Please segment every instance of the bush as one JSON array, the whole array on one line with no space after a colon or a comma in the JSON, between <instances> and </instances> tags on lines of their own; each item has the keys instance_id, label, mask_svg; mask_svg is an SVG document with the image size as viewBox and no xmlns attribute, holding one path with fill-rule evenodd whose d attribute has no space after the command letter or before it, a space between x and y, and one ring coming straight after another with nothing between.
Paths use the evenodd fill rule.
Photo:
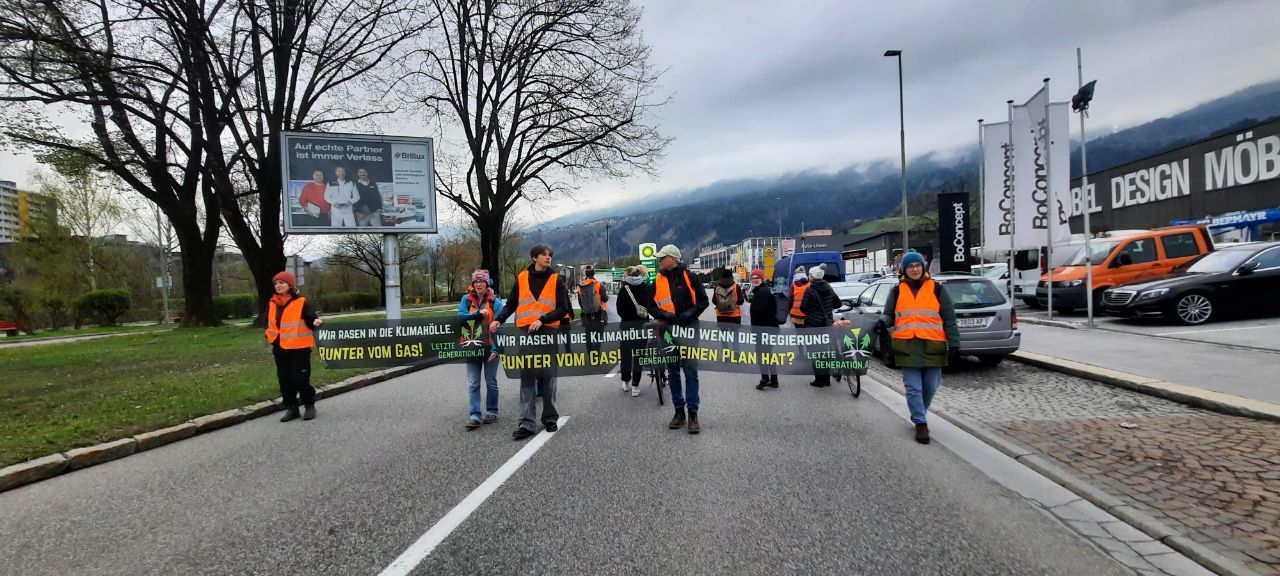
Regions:
<instances>
[{"instance_id":1,"label":"bush","mask_svg":"<svg viewBox=\"0 0 1280 576\"><path fill-rule=\"evenodd\" d=\"M131 292L127 289L109 289L88 292L79 298L76 305L78 316L82 318L87 317L96 319L104 325L115 325L119 317L130 309L132 302Z\"/></svg>"},{"instance_id":2,"label":"bush","mask_svg":"<svg viewBox=\"0 0 1280 576\"><path fill-rule=\"evenodd\" d=\"M43 312L47 321L49 328L55 330L59 329L68 324L70 310L70 306L65 298L58 296L48 296L40 299L39 306Z\"/></svg>"},{"instance_id":3,"label":"bush","mask_svg":"<svg viewBox=\"0 0 1280 576\"><path fill-rule=\"evenodd\" d=\"M29 334L33 334L35 329L32 320L32 298L29 290L16 286L0 286L0 316L5 317L0 319L11 319L17 322L21 328Z\"/></svg>"},{"instance_id":4,"label":"bush","mask_svg":"<svg viewBox=\"0 0 1280 576\"><path fill-rule=\"evenodd\" d=\"M214 299L215 312L219 318L243 318L253 316L257 314L256 295L249 293L218 295Z\"/></svg>"},{"instance_id":5,"label":"bush","mask_svg":"<svg viewBox=\"0 0 1280 576\"><path fill-rule=\"evenodd\" d=\"M321 312L332 313L350 310L376 308L380 306L381 300L379 294L359 292L344 292L325 295L319 298L318 307Z\"/></svg>"}]
</instances>

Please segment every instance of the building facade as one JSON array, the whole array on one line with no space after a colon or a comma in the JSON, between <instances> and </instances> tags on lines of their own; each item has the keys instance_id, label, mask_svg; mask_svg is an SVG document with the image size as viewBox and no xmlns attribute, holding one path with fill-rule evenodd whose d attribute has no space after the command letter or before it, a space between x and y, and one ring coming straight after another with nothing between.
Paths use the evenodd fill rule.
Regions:
<instances>
[{"instance_id":1,"label":"building facade","mask_svg":"<svg viewBox=\"0 0 1280 576\"><path fill-rule=\"evenodd\" d=\"M0 179L0 243L12 243L22 238L36 235L38 218L51 218L56 224L56 205L52 199L44 195L19 190L14 182Z\"/></svg>"}]
</instances>

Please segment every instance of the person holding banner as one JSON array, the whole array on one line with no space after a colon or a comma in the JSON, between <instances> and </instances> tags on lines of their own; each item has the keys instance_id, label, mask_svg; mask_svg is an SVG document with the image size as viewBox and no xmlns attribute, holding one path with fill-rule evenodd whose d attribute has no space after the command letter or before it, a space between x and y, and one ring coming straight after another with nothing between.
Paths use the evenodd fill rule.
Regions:
<instances>
[{"instance_id":1,"label":"person holding banner","mask_svg":"<svg viewBox=\"0 0 1280 576\"><path fill-rule=\"evenodd\" d=\"M274 293L268 304L266 338L272 347L282 399L286 412L280 421L287 422L298 419L311 420L317 417L314 406L316 390L310 383L311 349L315 346L313 331L323 323L309 302L298 294L294 274L282 270L273 277ZM300 402L306 412L299 413Z\"/></svg>"},{"instance_id":2,"label":"person holding banner","mask_svg":"<svg viewBox=\"0 0 1280 576\"><path fill-rule=\"evenodd\" d=\"M840 300L830 285L824 280L825 268L820 265L809 268L808 273L808 288L804 290L799 308L803 316L803 322L797 326L804 329L823 328L832 326L834 322L834 310L840 307ZM809 385L816 387L829 387L831 378L829 370L816 368L814 374L815 378Z\"/></svg>"},{"instance_id":3,"label":"person holding banner","mask_svg":"<svg viewBox=\"0 0 1280 576\"><path fill-rule=\"evenodd\" d=\"M647 310L652 317L667 325L688 326L695 325L703 311L710 305L704 288L680 261L681 253L675 245L666 245L659 250L656 256L658 262L659 272L655 279L653 305ZM682 360L679 364L668 366L668 378L675 414L669 424L671 430L687 426L688 434L700 434L698 411L700 406L699 383L696 360ZM682 384L681 372L687 381ZM662 326L659 332L665 332L666 327Z\"/></svg>"},{"instance_id":4,"label":"person holding banner","mask_svg":"<svg viewBox=\"0 0 1280 576\"><path fill-rule=\"evenodd\" d=\"M649 271L643 266L637 265L625 268L622 289L618 292L616 306L623 328L640 327L650 319L646 308L652 305L652 294L645 282ZM621 344L621 354L620 373L624 391L630 391L632 397L638 397L640 393L640 384L642 373L635 359L635 350L643 345L643 340L623 340Z\"/></svg>"},{"instance_id":5,"label":"person holding banner","mask_svg":"<svg viewBox=\"0 0 1280 576\"><path fill-rule=\"evenodd\" d=\"M485 334L485 344L491 350L487 358L473 360L467 363L467 371L470 412L466 430L475 430L483 424L493 423L497 420L499 409L499 389L497 379L499 364L496 344L492 336L492 330ZM477 321L483 326L488 326L504 307L504 301L496 296L490 286L490 278L487 270L478 269L472 272L471 289L462 297L458 311L458 318L462 321ZM486 411L482 419L480 383L482 373L486 384Z\"/></svg>"},{"instance_id":6,"label":"person holding banner","mask_svg":"<svg viewBox=\"0 0 1280 576\"><path fill-rule=\"evenodd\" d=\"M882 319L890 334L895 363L901 370L911 419L915 426L915 438L918 443L929 444L930 440L926 417L928 409L941 381L941 368L948 364L949 351L959 346L959 333L953 303L941 284L933 280L925 270L925 261L922 255L910 249L901 259L899 284L891 290L884 308Z\"/></svg>"},{"instance_id":7,"label":"person holding banner","mask_svg":"<svg viewBox=\"0 0 1280 576\"><path fill-rule=\"evenodd\" d=\"M749 310L751 326L779 327L776 297L766 282L764 270L756 269L751 272L750 277L752 287L752 296ZM760 367L761 371L760 381L756 386L756 390L762 390L767 387L778 388L777 367L771 364L762 362ZM755 349L762 357L772 352L772 345L760 342Z\"/></svg>"},{"instance_id":8,"label":"person holding banner","mask_svg":"<svg viewBox=\"0 0 1280 576\"><path fill-rule=\"evenodd\" d=\"M793 277L793 281L791 285L791 294L789 304L789 317L793 326L799 327L804 325L805 315L802 309L802 305L805 293L809 287L809 278L807 273L802 267L798 267Z\"/></svg>"},{"instance_id":9,"label":"person holding banner","mask_svg":"<svg viewBox=\"0 0 1280 576\"><path fill-rule=\"evenodd\" d=\"M532 262L527 269L518 274L507 302L516 302L515 306L505 306L490 324L490 332L495 333L506 320L514 315L517 330L522 334L554 333L571 305L567 288L552 264L552 248L546 245L538 244L529 251ZM537 434L535 422L537 414L535 390L541 393L543 407L541 421L548 433L558 431L558 414L554 405L556 366L554 360L550 368L521 370L521 417L518 427L512 434L513 440L522 441ZM536 354L549 354L554 359L557 347L553 344L521 348Z\"/></svg>"}]
</instances>

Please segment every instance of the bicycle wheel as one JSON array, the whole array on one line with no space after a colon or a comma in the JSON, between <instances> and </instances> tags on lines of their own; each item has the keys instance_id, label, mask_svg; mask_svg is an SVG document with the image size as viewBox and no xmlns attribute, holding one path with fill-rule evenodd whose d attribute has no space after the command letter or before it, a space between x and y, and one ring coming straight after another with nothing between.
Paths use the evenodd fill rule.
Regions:
<instances>
[{"instance_id":1,"label":"bicycle wheel","mask_svg":"<svg viewBox=\"0 0 1280 576\"><path fill-rule=\"evenodd\" d=\"M655 388L658 401L660 406L664 404L664 394L663 390L666 384L666 374L664 370L658 370L655 374Z\"/></svg>"},{"instance_id":2,"label":"bicycle wheel","mask_svg":"<svg viewBox=\"0 0 1280 576\"><path fill-rule=\"evenodd\" d=\"M853 397L859 397L861 392L861 387L860 374L855 372L845 374L845 379L848 385L850 391Z\"/></svg>"}]
</instances>

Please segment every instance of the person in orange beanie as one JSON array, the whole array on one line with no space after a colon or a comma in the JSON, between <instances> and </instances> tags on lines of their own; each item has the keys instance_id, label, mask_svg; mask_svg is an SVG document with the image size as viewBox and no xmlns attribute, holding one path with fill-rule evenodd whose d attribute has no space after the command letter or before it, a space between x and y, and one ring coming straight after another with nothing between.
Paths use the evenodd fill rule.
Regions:
<instances>
[{"instance_id":1,"label":"person in orange beanie","mask_svg":"<svg viewBox=\"0 0 1280 576\"><path fill-rule=\"evenodd\" d=\"M294 274L283 270L273 277L274 293L268 304L267 326L265 336L272 347L282 399L286 412L280 422L287 422L298 419L311 420L316 416L314 405L316 390L310 383L311 365L311 350L316 343L312 332L323 323L309 302L298 294ZM300 403L304 410L300 413Z\"/></svg>"}]
</instances>

